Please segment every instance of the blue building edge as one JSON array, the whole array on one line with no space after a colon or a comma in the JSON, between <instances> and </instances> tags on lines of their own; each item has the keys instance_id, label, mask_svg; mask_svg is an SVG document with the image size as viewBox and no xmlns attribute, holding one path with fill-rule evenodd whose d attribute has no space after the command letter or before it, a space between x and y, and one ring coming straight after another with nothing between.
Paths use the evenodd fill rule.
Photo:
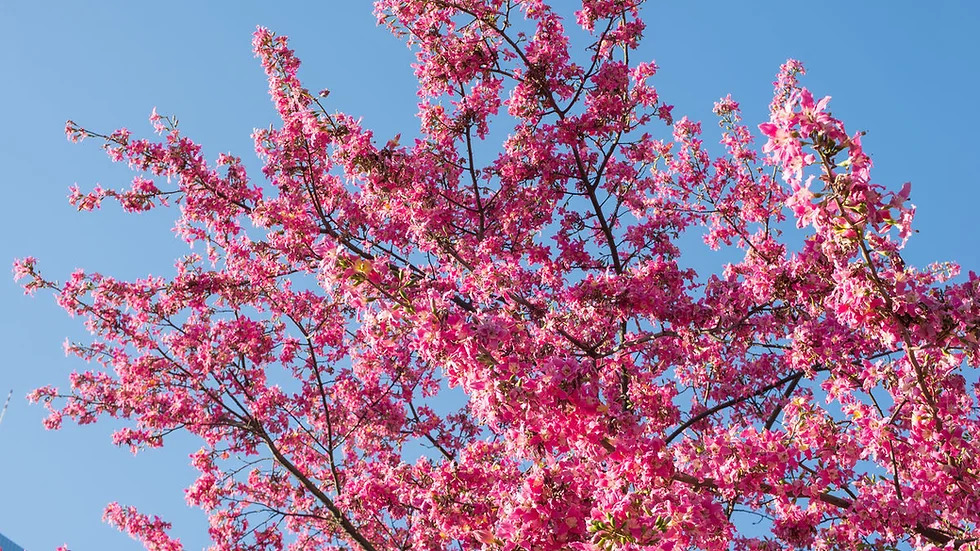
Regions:
<instances>
[{"instance_id":1,"label":"blue building edge","mask_svg":"<svg viewBox=\"0 0 980 551\"><path fill-rule=\"evenodd\" d=\"M5 551L24 551L24 549L12 541L1 533L0 534L0 550Z\"/></svg>"}]
</instances>

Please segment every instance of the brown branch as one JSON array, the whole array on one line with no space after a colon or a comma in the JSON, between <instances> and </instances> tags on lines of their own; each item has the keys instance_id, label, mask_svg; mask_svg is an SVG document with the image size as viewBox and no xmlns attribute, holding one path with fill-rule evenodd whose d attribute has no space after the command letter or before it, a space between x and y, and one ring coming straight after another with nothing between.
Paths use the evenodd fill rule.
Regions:
<instances>
[{"instance_id":1,"label":"brown branch","mask_svg":"<svg viewBox=\"0 0 980 551\"><path fill-rule=\"evenodd\" d=\"M778 418L781 411L782 411L784 404L790 397L804 375L801 371L791 382L784 393L782 402L775 408L765 424L765 430L770 430Z\"/></svg>"},{"instance_id":2,"label":"brown branch","mask_svg":"<svg viewBox=\"0 0 980 551\"><path fill-rule=\"evenodd\" d=\"M435 438L431 436L428 430L425 430L422 434L438 451L452 463L456 462L455 456L444 448ZM418 424L421 424L421 420L413 403L410 399L408 404L413 416L413 420Z\"/></svg>"},{"instance_id":3,"label":"brown branch","mask_svg":"<svg viewBox=\"0 0 980 551\"><path fill-rule=\"evenodd\" d=\"M794 380L799 380L802 376L802 372L795 372L777 381L745 395L733 398L708 409L693 417L681 425L676 429L666 438L665 443L668 444L679 436L686 430L696 423L720 411L733 406Z\"/></svg>"},{"instance_id":4,"label":"brown branch","mask_svg":"<svg viewBox=\"0 0 980 551\"><path fill-rule=\"evenodd\" d=\"M366 551L377 551L376 547L366 539L326 493L325 493L294 464L285 457L276 445L274 441L261 425L254 421L249 428L261 438L272 453L278 463L288 470L301 484L326 506L345 533Z\"/></svg>"}]
</instances>

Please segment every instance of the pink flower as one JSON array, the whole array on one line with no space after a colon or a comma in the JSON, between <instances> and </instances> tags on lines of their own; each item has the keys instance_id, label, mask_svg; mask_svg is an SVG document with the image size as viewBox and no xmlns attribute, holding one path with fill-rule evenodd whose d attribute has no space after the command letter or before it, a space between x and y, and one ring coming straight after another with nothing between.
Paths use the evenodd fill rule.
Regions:
<instances>
[{"instance_id":1,"label":"pink flower","mask_svg":"<svg viewBox=\"0 0 980 551\"><path fill-rule=\"evenodd\" d=\"M163 134L166 130L166 125L162 122L163 118L157 112L156 107L154 107L149 118L149 122L150 121L156 133Z\"/></svg>"}]
</instances>

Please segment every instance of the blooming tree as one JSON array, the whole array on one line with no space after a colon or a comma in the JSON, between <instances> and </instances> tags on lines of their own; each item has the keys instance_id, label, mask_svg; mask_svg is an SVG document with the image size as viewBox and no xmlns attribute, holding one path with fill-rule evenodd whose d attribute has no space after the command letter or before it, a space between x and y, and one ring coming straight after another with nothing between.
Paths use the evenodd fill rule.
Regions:
<instances>
[{"instance_id":1,"label":"blooming tree","mask_svg":"<svg viewBox=\"0 0 980 551\"><path fill-rule=\"evenodd\" d=\"M411 143L376 138L356 118L330 110L326 91L311 94L296 77L299 63L284 38L260 27L253 37L282 124L253 134L266 186L261 188L236 156L222 155L211 164L171 118L152 113L157 139L137 138L125 129L103 134L68 122L71 140L98 139L113 160L127 163L138 173L129 189L72 190L71 203L88 211L110 198L132 213L166 206L178 209L177 233L204 253L179 259L174 277L125 281L77 270L62 284L41 276L32 257L14 265L27 290L52 289L62 307L84 320L93 342L66 344L68 351L98 366L72 376L69 389L39 388L30 397L49 407L48 428L112 416L126 420L114 442L138 449L162 446L167 434L183 430L201 437L191 463L201 472L185 497L208 514L214 549L816 549L973 548L980 537L980 427L977 384L980 277L959 278L954 265L913 268L901 256L913 216L908 184L896 193L873 182L859 132L849 131L798 81L804 67L791 59L779 72L760 151L731 97L716 103L722 143L710 154L699 123L674 116L651 82L658 67L632 58L644 29L637 0L583 0L574 22L592 38L584 52L571 52L565 22L542 0L378 0L377 19L417 51L420 130ZM164 520L112 503L104 517L154 550L181 549ZM708 246L741 248L741 259L710 277L681 266L678 237L701 232ZM762 531L736 519L747 511L769 519ZM492 127L507 138L490 144Z\"/></svg>"}]
</instances>

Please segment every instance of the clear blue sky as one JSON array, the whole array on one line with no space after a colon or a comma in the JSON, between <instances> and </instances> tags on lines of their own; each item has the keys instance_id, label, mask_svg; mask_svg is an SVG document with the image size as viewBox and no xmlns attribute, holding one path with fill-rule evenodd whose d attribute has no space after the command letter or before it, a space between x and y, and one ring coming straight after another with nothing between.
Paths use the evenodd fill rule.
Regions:
<instances>
[{"instance_id":1,"label":"clear blue sky","mask_svg":"<svg viewBox=\"0 0 980 551\"><path fill-rule=\"evenodd\" d=\"M331 88L330 104L361 117L383 137L415 131L416 98L409 50L374 24L369 0L306 2L34 2L0 0L0 35L5 37L0 57L5 78L0 90L0 176L5 197L0 218L0 262L33 254L47 275L61 279L77 266L121 277L172 274L172 262L185 248L169 234L173 213L164 211L141 217L121 215L116 207L79 215L65 200L68 186L122 186L132 177L127 168L110 164L94 141L72 146L62 135L66 118L101 131L126 126L138 134L151 134L146 119L152 108L178 116L185 133L204 145L210 159L227 150L246 158L253 174L259 174L249 133L274 121L262 72L250 51L250 36L257 23L289 36L304 64L300 74L309 89ZM662 68L657 80L663 99L676 105L674 114L699 119L713 132L712 102L730 92L741 103L752 126L765 119L774 74L787 56L801 59L809 68L805 83L817 95L833 95L831 107L853 130L868 129L864 144L873 154L876 180L896 189L910 179L920 232L909 245L908 256L917 265L949 259L980 272L980 243L975 224L980 192L975 171L980 87L980 4L973 2L834 2L794 2L650 2L646 9L647 39L639 57L655 59ZM137 544L99 521L104 504L116 500L168 518L189 550L207 546L204 514L184 506L182 489L196 477L185 456L196 443L175 438L167 448L135 456L110 444L110 423L46 433L41 427L42 410L22 400L29 389L46 384L64 384L70 371L86 366L61 354L64 337L83 338L80 328L43 293L30 300L9 278L0 280L0 336L5 354L0 361L0 399L13 387L14 399L0 429L0 531L26 548L39 551L68 542L74 551L139 549ZM752 5L753 13L737 13L735 5Z\"/></svg>"}]
</instances>

